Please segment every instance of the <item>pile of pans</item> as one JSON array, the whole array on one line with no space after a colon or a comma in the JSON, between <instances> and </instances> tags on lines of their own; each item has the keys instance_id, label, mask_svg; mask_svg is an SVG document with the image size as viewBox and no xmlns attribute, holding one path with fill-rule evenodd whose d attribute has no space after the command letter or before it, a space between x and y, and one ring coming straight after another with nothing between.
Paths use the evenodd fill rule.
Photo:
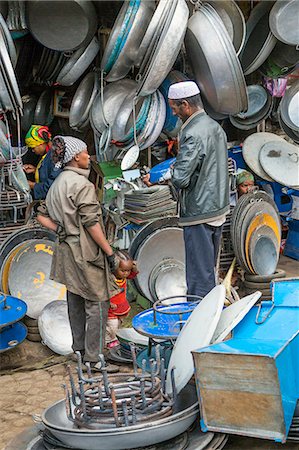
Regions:
<instances>
[{"instance_id":1,"label":"pile of pans","mask_svg":"<svg viewBox=\"0 0 299 450\"><path fill-rule=\"evenodd\" d=\"M243 156L246 163L253 171L257 175L261 178L271 182L276 181L282 185L295 189L299 189L299 173L298 169L299 151L299 147L286 141L281 137L272 133L264 132L255 133L246 138L243 144Z\"/></svg>"},{"instance_id":2,"label":"pile of pans","mask_svg":"<svg viewBox=\"0 0 299 450\"><path fill-rule=\"evenodd\" d=\"M97 138L99 147L98 154L99 159L104 153L107 160L112 160L115 156L115 151L108 148L111 143L116 144L116 153L118 148L125 150L129 149L134 143L138 144L140 150L151 146L157 139L162 131L165 120L166 112L166 105L162 94L158 91L145 97L136 98L136 82L129 79L126 79L106 85L104 90L97 95L90 110L90 122Z\"/></svg>"},{"instance_id":3,"label":"pile of pans","mask_svg":"<svg viewBox=\"0 0 299 450\"><path fill-rule=\"evenodd\" d=\"M245 79L242 70L237 54L241 49L243 37L238 38L238 44L232 40L232 36L227 29L219 12L215 9L218 2L205 2L193 15L189 20L187 30L185 41L186 49L196 80L200 88L204 102L208 104L211 109L218 113L234 115L247 110L248 106L248 102ZM242 23L240 27L245 32L244 21L240 12L237 20L239 24ZM219 2L221 7L226 2Z\"/></svg>"},{"instance_id":4,"label":"pile of pans","mask_svg":"<svg viewBox=\"0 0 299 450\"><path fill-rule=\"evenodd\" d=\"M240 265L246 272L259 275L269 275L275 272L278 261L279 255L281 235L281 227L279 214L276 205L270 196L263 191L243 195L239 200L233 212L231 224L231 233L233 246L235 254Z\"/></svg>"},{"instance_id":5,"label":"pile of pans","mask_svg":"<svg viewBox=\"0 0 299 450\"><path fill-rule=\"evenodd\" d=\"M244 130L248 130L254 128L269 116L272 110L273 104L273 99L271 95L260 85L251 85L247 87L248 101L248 110L244 113L240 113L235 116L230 116L230 120L233 125L237 128Z\"/></svg>"},{"instance_id":6,"label":"pile of pans","mask_svg":"<svg viewBox=\"0 0 299 450\"><path fill-rule=\"evenodd\" d=\"M131 0L125 3L119 13L109 38L101 63L101 68L107 81L115 81L125 77L134 65L140 69L137 76L138 86L138 95L145 96L154 92L161 84L173 65L181 48L187 24L189 13L185 0L161 0L155 8L155 2L146 0Z\"/></svg>"},{"instance_id":7,"label":"pile of pans","mask_svg":"<svg viewBox=\"0 0 299 450\"><path fill-rule=\"evenodd\" d=\"M278 116L281 128L294 142L299 143L299 81L296 82L286 90L285 94L280 103L278 111Z\"/></svg>"}]
</instances>

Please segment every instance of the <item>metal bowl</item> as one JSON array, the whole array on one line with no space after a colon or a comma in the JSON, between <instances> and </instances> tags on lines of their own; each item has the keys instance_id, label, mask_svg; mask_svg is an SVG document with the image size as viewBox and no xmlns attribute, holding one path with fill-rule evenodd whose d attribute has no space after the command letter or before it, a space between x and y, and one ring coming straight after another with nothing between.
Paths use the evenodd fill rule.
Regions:
<instances>
[{"instance_id":1,"label":"metal bowl","mask_svg":"<svg viewBox=\"0 0 299 450\"><path fill-rule=\"evenodd\" d=\"M278 119L279 123L281 128L288 137L292 139L295 143L299 143L299 132L297 132L286 125L284 121L282 120L281 115L280 108L280 104L279 107L277 111Z\"/></svg>"},{"instance_id":2,"label":"metal bowl","mask_svg":"<svg viewBox=\"0 0 299 450\"><path fill-rule=\"evenodd\" d=\"M64 400L59 401L45 410L42 415L42 421L46 428L57 438L67 445L85 450L126 450L142 446L144 446L145 441L147 445L152 445L172 438L187 430L190 425L194 422L198 413L198 403L196 399L195 386L189 385L178 395L173 415L166 418L150 422L145 425L141 424L128 427L122 427L114 430L108 429L102 430L80 429L74 428L73 422L68 419L66 413Z\"/></svg>"},{"instance_id":3,"label":"metal bowl","mask_svg":"<svg viewBox=\"0 0 299 450\"><path fill-rule=\"evenodd\" d=\"M54 109L53 100L53 95L52 90L49 89L42 92L36 104L36 106L34 114L34 124L41 125L45 125L49 126L52 122L54 118L54 114L53 107Z\"/></svg>"},{"instance_id":4,"label":"metal bowl","mask_svg":"<svg viewBox=\"0 0 299 450\"><path fill-rule=\"evenodd\" d=\"M99 85L96 73L90 72L84 77L79 86L73 98L70 110L69 121L71 128L78 129L82 128L83 125L88 124L89 114L91 108L93 104L99 89Z\"/></svg>"},{"instance_id":5,"label":"metal bowl","mask_svg":"<svg viewBox=\"0 0 299 450\"><path fill-rule=\"evenodd\" d=\"M80 0L69 0L51 1L43 0L41 12L41 5L39 0L34 0L26 3L26 20L30 31L35 38L44 46L53 50L66 51L74 50L87 45L95 34L97 27L97 16L95 8L92 2Z\"/></svg>"},{"instance_id":6,"label":"metal bowl","mask_svg":"<svg viewBox=\"0 0 299 450\"><path fill-rule=\"evenodd\" d=\"M286 125L294 131L299 132L299 81L295 83L287 89L281 101L280 106L280 112L281 118Z\"/></svg>"},{"instance_id":7,"label":"metal bowl","mask_svg":"<svg viewBox=\"0 0 299 450\"><path fill-rule=\"evenodd\" d=\"M289 45L298 45L299 41L298 12L299 14L298 4L297 0L278 0L275 4L271 10L269 18L269 22L270 26L272 32L278 40L283 42Z\"/></svg>"},{"instance_id":8,"label":"metal bowl","mask_svg":"<svg viewBox=\"0 0 299 450\"><path fill-rule=\"evenodd\" d=\"M211 107L218 113L234 115L247 110L247 96L245 80L233 45L220 18L213 8L209 4L205 4L188 20L188 26L185 40L186 50L197 82L200 87L201 91Z\"/></svg>"}]
</instances>

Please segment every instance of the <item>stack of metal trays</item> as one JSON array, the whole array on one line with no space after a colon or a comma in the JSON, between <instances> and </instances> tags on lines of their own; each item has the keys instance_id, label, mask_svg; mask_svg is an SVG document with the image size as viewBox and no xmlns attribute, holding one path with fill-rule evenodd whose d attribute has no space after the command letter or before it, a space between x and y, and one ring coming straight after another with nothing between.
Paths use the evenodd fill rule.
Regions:
<instances>
[{"instance_id":1,"label":"stack of metal trays","mask_svg":"<svg viewBox=\"0 0 299 450\"><path fill-rule=\"evenodd\" d=\"M279 106L278 113L279 121L282 129L294 142L299 143L299 106L298 108L299 100L299 80L291 86L286 90L284 97L283 97Z\"/></svg>"},{"instance_id":2,"label":"stack of metal trays","mask_svg":"<svg viewBox=\"0 0 299 450\"><path fill-rule=\"evenodd\" d=\"M278 41L274 48L269 56L259 69L262 74L270 78L277 78L284 77L294 71L296 67L299 62L299 50L298 46L294 46L288 45Z\"/></svg>"},{"instance_id":3,"label":"stack of metal trays","mask_svg":"<svg viewBox=\"0 0 299 450\"><path fill-rule=\"evenodd\" d=\"M256 127L260 123L264 120L268 118L271 113L273 106L273 99L271 95L260 85L251 85L247 87L248 101L248 110L244 113L240 113L235 116L230 116L230 120L233 125L237 128L244 130L248 130Z\"/></svg>"},{"instance_id":4,"label":"stack of metal trays","mask_svg":"<svg viewBox=\"0 0 299 450\"><path fill-rule=\"evenodd\" d=\"M176 214L176 203L172 198L169 186L154 186L147 189L136 190L131 190L125 194L124 207L124 217L131 222L138 224L143 224L154 220L157 218L174 215Z\"/></svg>"},{"instance_id":5,"label":"stack of metal trays","mask_svg":"<svg viewBox=\"0 0 299 450\"><path fill-rule=\"evenodd\" d=\"M275 204L271 197L264 192L260 191L259 192L249 193L240 198L233 212L231 224L231 229L232 241L235 254L240 265L246 272L261 275L269 275L275 272L279 257L281 234L281 226L279 213Z\"/></svg>"},{"instance_id":6,"label":"stack of metal trays","mask_svg":"<svg viewBox=\"0 0 299 450\"><path fill-rule=\"evenodd\" d=\"M216 10L208 3L203 3L199 10L189 19L185 41L186 49L196 80L201 90L201 94L208 105L217 113L235 115L248 109L248 102L245 79L233 44L225 26Z\"/></svg>"},{"instance_id":7,"label":"stack of metal trays","mask_svg":"<svg viewBox=\"0 0 299 450\"><path fill-rule=\"evenodd\" d=\"M248 75L258 69L265 61L272 51L277 41L270 29L269 22L269 14L272 7L275 2L273 1L268 1L264 2L260 2L252 11L246 25L246 35L244 48L240 55L241 62L245 75Z\"/></svg>"},{"instance_id":8,"label":"stack of metal trays","mask_svg":"<svg viewBox=\"0 0 299 450\"><path fill-rule=\"evenodd\" d=\"M44 47L42 51L41 56L37 65L33 69L33 80L35 84L48 85L52 85L56 82L58 75L68 60L69 58L62 52L56 50L52 50Z\"/></svg>"}]
</instances>

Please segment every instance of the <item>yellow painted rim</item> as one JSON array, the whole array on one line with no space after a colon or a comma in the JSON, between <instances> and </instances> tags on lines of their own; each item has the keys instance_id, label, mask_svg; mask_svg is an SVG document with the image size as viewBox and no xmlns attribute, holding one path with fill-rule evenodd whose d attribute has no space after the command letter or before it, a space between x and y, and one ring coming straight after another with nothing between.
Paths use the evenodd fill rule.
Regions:
<instances>
[{"instance_id":1,"label":"yellow painted rim","mask_svg":"<svg viewBox=\"0 0 299 450\"><path fill-rule=\"evenodd\" d=\"M278 245L280 246L281 237L279 228L275 220L270 214L264 213L263 213L254 218L250 224L246 233L245 248L246 261L252 273L255 273L253 267L252 267L249 255L249 246L251 237L254 231L258 228L264 225L268 226L270 228L274 231L276 238L277 236Z\"/></svg>"}]
</instances>

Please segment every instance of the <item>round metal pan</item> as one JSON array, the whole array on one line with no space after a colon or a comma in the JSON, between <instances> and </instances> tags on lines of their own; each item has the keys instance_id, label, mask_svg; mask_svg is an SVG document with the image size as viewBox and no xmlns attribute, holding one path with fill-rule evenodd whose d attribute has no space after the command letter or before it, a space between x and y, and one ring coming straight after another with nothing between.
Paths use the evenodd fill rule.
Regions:
<instances>
[{"instance_id":1,"label":"round metal pan","mask_svg":"<svg viewBox=\"0 0 299 450\"><path fill-rule=\"evenodd\" d=\"M270 227L264 225L256 228L252 235L250 241L248 252L253 271L259 275L266 275L274 273L276 268L279 256L279 242L278 242L274 232ZM268 250L260 254L260 251L263 247L261 239L265 239L270 241L264 248ZM259 255L259 259L258 261L257 255Z\"/></svg>"},{"instance_id":2,"label":"round metal pan","mask_svg":"<svg viewBox=\"0 0 299 450\"><path fill-rule=\"evenodd\" d=\"M277 182L285 186L297 188L299 185L299 172L298 168L299 160L299 147L283 140L281 141L274 141L266 143L261 149L259 156L260 162L264 170Z\"/></svg>"},{"instance_id":3,"label":"round metal pan","mask_svg":"<svg viewBox=\"0 0 299 450\"><path fill-rule=\"evenodd\" d=\"M171 259L163 259L160 263L155 266L150 275L148 283L150 292L154 302L161 300L169 296L173 297L170 303L177 303L181 301L177 298L174 297L177 295L185 295L187 292L185 270L185 265L176 260L169 258ZM172 281L175 279L175 283Z\"/></svg>"},{"instance_id":4,"label":"round metal pan","mask_svg":"<svg viewBox=\"0 0 299 450\"><path fill-rule=\"evenodd\" d=\"M253 172L261 178L272 182L273 180L263 169L260 163L259 157L260 151L263 145L268 142L276 140L283 141L283 138L273 133L263 132L259 132L251 135L246 138L243 144L243 152L242 150L243 157L246 163Z\"/></svg>"},{"instance_id":5,"label":"round metal pan","mask_svg":"<svg viewBox=\"0 0 299 450\"><path fill-rule=\"evenodd\" d=\"M242 115L241 114L237 116L230 116L230 120L233 125L237 128L245 130L248 130L257 127L257 125L268 118L271 113L273 106L273 99L271 95L265 91L266 95L266 104L253 116L249 118L246 117L246 113L244 114L245 118L239 117Z\"/></svg>"},{"instance_id":6,"label":"round metal pan","mask_svg":"<svg viewBox=\"0 0 299 450\"><path fill-rule=\"evenodd\" d=\"M221 20L213 8L209 4L205 4L189 19L185 41L186 49L196 80L204 96L212 108L218 113L234 115L247 110L247 96L245 80L235 51L233 45Z\"/></svg>"},{"instance_id":7,"label":"round metal pan","mask_svg":"<svg viewBox=\"0 0 299 450\"><path fill-rule=\"evenodd\" d=\"M48 90L43 91L38 100L36 106L34 114L34 123L38 125L45 125L49 126L52 122L54 117L53 106L53 95L51 89L46 89Z\"/></svg>"},{"instance_id":8,"label":"round metal pan","mask_svg":"<svg viewBox=\"0 0 299 450\"><path fill-rule=\"evenodd\" d=\"M240 55L241 62L245 75L248 75L260 67L270 54L277 42L270 29L269 24L269 13L274 3L273 1L268 1L264 2L261 2L255 6L247 22L246 27L247 28L245 42L243 49Z\"/></svg>"},{"instance_id":9,"label":"round metal pan","mask_svg":"<svg viewBox=\"0 0 299 450\"><path fill-rule=\"evenodd\" d=\"M3 35L7 48L10 58L12 65L15 69L16 66L17 60L17 55L15 45L10 32L7 26L6 22L3 17L1 13L0 16L0 28L3 34Z\"/></svg>"},{"instance_id":10,"label":"round metal pan","mask_svg":"<svg viewBox=\"0 0 299 450\"><path fill-rule=\"evenodd\" d=\"M299 61L299 48L296 46L291 46L278 41L275 46L268 59L264 62L265 66L269 61L269 65L272 64L276 66L276 67L280 69L281 73L285 73L294 68ZM262 71L264 65L261 68Z\"/></svg>"},{"instance_id":11,"label":"round metal pan","mask_svg":"<svg viewBox=\"0 0 299 450\"><path fill-rule=\"evenodd\" d=\"M1 33L0 34L0 53L2 65L7 78L11 88L13 99L16 105L20 108L22 108L22 102L20 94L18 85L16 79L13 67L6 47L5 42Z\"/></svg>"},{"instance_id":12,"label":"round metal pan","mask_svg":"<svg viewBox=\"0 0 299 450\"><path fill-rule=\"evenodd\" d=\"M102 431L86 429L75 429L72 422L67 418L65 408L65 401L61 400L45 410L42 415L42 420L45 426L55 437L59 439L65 444L85 450L126 450L142 446L146 443L152 445L172 438L184 432L194 421L198 413L198 403L194 401L196 394L194 386L188 385L178 396L175 408L175 413L169 417L148 423L145 428L143 424L126 427L122 427L114 430L108 429Z\"/></svg>"},{"instance_id":13,"label":"round metal pan","mask_svg":"<svg viewBox=\"0 0 299 450\"><path fill-rule=\"evenodd\" d=\"M271 10L269 18L269 24L272 32L278 40L283 42L289 45L299 45L299 34L298 19L299 9L297 0L278 0L276 2Z\"/></svg>"},{"instance_id":14,"label":"round metal pan","mask_svg":"<svg viewBox=\"0 0 299 450\"><path fill-rule=\"evenodd\" d=\"M84 47L77 50L69 59L59 74L57 80L58 83L64 86L70 86L74 84L89 66L92 62L99 51L100 47L98 40L95 36L91 41L86 48Z\"/></svg>"},{"instance_id":15,"label":"round metal pan","mask_svg":"<svg viewBox=\"0 0 299 450\"><path fill-rule=\"evenodd\" d=\"M34 123L34 115L38 98L34 95L30 95L22 97L23 107L23 115L21 118L21 127L24 132L27 132L32 124Z\"/></svg>"},{"instance_id":16,"label":"round metal pan","mask_svg":"<svg viewBox=\"0 0 299 450\"><path fill-rule=\"evenodd\" d=\"M41 5L39 0L33 0L26 3L26 20L29 29L33 36L44 46L51 49L61 51L67 51L74 50L87 45L95 34L97 27L97 16L95 8L92 2L88 1L78 0L43 1L41 10Z\"/></svg>"},{"instance_id":17,"label":"round metal pan","mask_svg":"<svg viewBox=\"0 0 299 450\"><path fill-rule=\"evenodd\" d=\"M131 242L129 249L129 253L133 259L136 259L136 254L139 247L144 241L149 236L156 231L165 228L178 228L178 217L167 217L165 218L156 220L147 224L140 229Z\"/></svg>"},{"instance_id":18,"label":"round metal pan","mask_svg":"<svg viewBox=\"0 0 299 450\"><path fill-rule=\"evenodd\" d=\"M237 55L239 55L243 47L245 40L246 30L246 26L244 17L242 12L234 0L211 0L207 2L216 10L219 15L231 39L235 49Z\"/></svg>"},{"instance_id":19,"label":"round metal pan","mask_svg":"<svg viewBox=\"0 0 299 450\"><path fill-rule=\"evenodd\" d=\"M281 118L286 125L294 131L299 132L299 81L297 81L287 89L281 101L280 106L280 110Z\"/></svg>"},{"instance_id":20,"label":"round metal pan","mask_svg":"<svg viewBox=\"0 0 299 450\"><path fill-rule=\"evenodd\" d=\"M141 1L136 13L133 18L128 35L124 39L123 45L110 70L105 77L106 81L116 81L126 76L134 64L140 44L154 12L154 2L150 0ZM105 54L104 55L104 59L106 59Z\"/></svg>"},{"instance_id":21,"label":"round metal pan","mask_svg":"<svg viewBox=\"0 0 299 450\"><path fill-rule=\"evenodd\" d=\"M284 122L281 117L280 106L280 104L277 112L279 123L281 128L287 136L291 138L295 143L299 143L299 132L297 132L288 127Z\"/></svg>"},{"instance_id":22,"label":"round metal pan","mask_svg":"<svg viewBox=\"0 0 299 450\"><path fill-rule=\"evenodd\" d=\"M160 261L166 258L171 258L184 264L185 260L185 253L183 239L183 230L180 228L163 228L152 233L139 247L136 255L135 256L138 261L139 274L134 279L135 284L144 297L153 301L148 284L150 274L156 265L160 263Z\"/></svg>"},{"instance_id":23,"label":"round metal pan","mask_svg":"<svg viewBox=\"0 0 299 450\"><path fill-rule=\"evenodd\" d=\"M80 129L82 125L88 120L90 110L93 104L99 89L98 77L96 73L90 72L84 77L76 91L71 104L69 119L70 126L75 129Z\"/></svg>"},{"instance_id":24,"label":"round metal pan","mask_svg":"<svg viewBox=\"0 0 299 450\"><path fill-rule=\"evenodd\" d=\"M153 93L161 84L171 69L178 55L184 39L189 13L187 5L184 0L177 0L177 4L174 12L169 24L166 21L166 25L161 35L155 50L150 59L150 64L147 71L143 75L138 92L139 96L144 96Z\"/></svg>"}]
</instances>

